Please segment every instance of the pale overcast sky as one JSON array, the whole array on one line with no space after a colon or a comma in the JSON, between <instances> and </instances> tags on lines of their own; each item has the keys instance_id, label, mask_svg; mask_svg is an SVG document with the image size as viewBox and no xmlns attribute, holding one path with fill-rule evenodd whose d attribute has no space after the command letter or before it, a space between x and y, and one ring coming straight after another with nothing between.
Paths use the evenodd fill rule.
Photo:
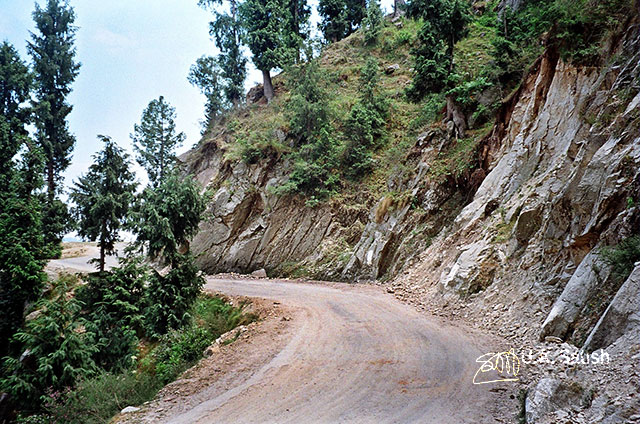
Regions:
<instances>
[{"instance_id":1,"label":"pale overcast sky","mask_svg":"<svg viewBox=\"0 0 640 424\"><path fill-rule=\"evenodd\" d=\"M162 95L177 109L177 130L186 132L187 140L179 152L184 152L200 140L200 122L203 117L205 98L186 80L189 68L202 54L213 55L217 53L208 33L212 13L197 6L197 0L70 0L76 14L76 60L83 63L68 100L74 107L69 117L69 126L77 141L71 164L65 174L65 186L70 186L77 177L88 169L92 155L102 147L95 137L99 134L109 135L120 145L132 153L130 135L149 101ZM7 40L17 48L24 60L31 61L26 52L26 41L34 28L31 16L35 2L27 0L0 0L0 39ZM261 74L250 65L247 87L261 80ZM139 181L147 181L140 168L136 166ZM382 3L389 9L392 0L386 0ZM42 7L47 0L37 0ZM314 9L313 22L318 19ZM316 1L310 1L315 10Z\"/></svg>"}]
</instances>

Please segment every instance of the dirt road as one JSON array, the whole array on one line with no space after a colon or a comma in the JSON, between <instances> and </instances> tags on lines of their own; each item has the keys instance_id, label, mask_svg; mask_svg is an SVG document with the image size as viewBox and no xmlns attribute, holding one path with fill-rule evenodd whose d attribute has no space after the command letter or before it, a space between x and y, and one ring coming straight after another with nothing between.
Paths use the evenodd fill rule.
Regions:
<instances>
[{"instance_id":1,"label":"dirt road","mask_svg":"<svg viewBox=\"0 0 640 424\"><path fill-rule=\"evenodd\" d=\"M195 405L192 399L161 420L152 422L190 423L479 423L510 422L516 411L505 412L506 394L513 388L504 384L474 386L471 381L479 365L474 360L484 352L487 343L483 338L443 324L416 311L375 286L336 284L315 284L269 280L231 280L208 278L205 290L235 296L271 299L297 312L291 323L286 342L257 368L240 368L235 375L227 376L226 390L215 390Z\"/></svg>"}]
</instances>

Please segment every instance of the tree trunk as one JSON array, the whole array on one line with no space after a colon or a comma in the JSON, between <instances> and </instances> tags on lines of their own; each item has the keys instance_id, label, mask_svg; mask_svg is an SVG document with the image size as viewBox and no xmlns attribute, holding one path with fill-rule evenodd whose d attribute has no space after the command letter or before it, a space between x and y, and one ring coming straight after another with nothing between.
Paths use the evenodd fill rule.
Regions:
<instances>
[{"instance_id":1,"label":"tree trunk","mask_svg":"<svg viewBox=\"0 0 640 424\"><path fill-rule=\"evenodd\" d=\"M47 171L48 199L50 204L52 204L55 196L55 187L54 170L53 159L49 158L47 165Z\"/></svg>"},{"instance_id":2,"label":"tree trunk","mask_svg":"<svg viewBox=\"0 0 640 424\"><path fill-rule=\"evenodd\" d=\"M263 78L263 85L264 95L267 100L267 103L270 103L274 96L274 91L271 79L270 71L268 70L262 70Z\"/></svg>"},{"instance_id":3,"label":"tree trunk","mask_svg":"<svg viewBox=\"0 0 640 424\"><path fill-rule=\"evenodd\" d=\"M99 269L101 273L104 272L105 264L105 253L104 242L102 239L100 242L100 254L99 265Z\"/></svg>"},{"instance_id":4,"label":"tree trunk","mask_svg":"<svg viewBox=\"0 0 640 424\"><path fill-rule=\"evenodd\" d=\"M394 0L393 17L396 17L402 15L403 13L402 7L406 4L405 0Z\"/></svg>"}]
</instances>

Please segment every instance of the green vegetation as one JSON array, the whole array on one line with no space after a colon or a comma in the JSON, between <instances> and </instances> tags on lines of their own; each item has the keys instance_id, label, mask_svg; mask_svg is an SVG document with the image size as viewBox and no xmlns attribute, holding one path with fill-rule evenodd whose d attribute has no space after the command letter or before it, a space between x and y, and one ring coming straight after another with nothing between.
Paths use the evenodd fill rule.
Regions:
<instances>
[{"instance_id":1,"label":"green vegetation","mask_svg":"<svg viewBox=\"0 0 640 424\"><path fill-rule=\"evenodd\" d=\"M65 204L57 197L61 191L62 173L69 165L76 138L69 132L66 119L73 107L65 101L71 90L71 85L77 76L80 64L74 61L76 51L74 46L76 27L74 26L75 14L72 8L65 2L58 0L49 0L43 10L37 3L33 15L37 31L31 34L32 40L28 45L28 50L33 60L33 74L35 93L34 109L36 133L35 137L44 155L44 171L46 175L47 192L44 204L43 225L45 241L49 246L53 255L59 255L61 238L69 228L70 218Z\"/></svg>"},{"instance_id":2,"label":"green vegetation","mask_svg":"<svg viewBox=\"0 0 640 424\"><path fill-rule=\"evenodd\" d=\"M254 65L263 73L263 85L264 95L269 103L274 97L274 91L270 71L275 68L281 68L288 64L293 62L296 53L291 47L290 37L298 35L287 32L287 24L289 20L288 9L285 0L246 0L238 7L245 31L244 41L253 54L252 59Z\"/></svg>"},{"instance_id":3,"label":"green vegetation","mask_svg":"<svg viewBox=\"0 0 640 424\"><path fill-rule=\"evenodd\" d=\"M224 88L222 81L222 72L217 59L210 56L201 56L191 68L188 77L188 81L193 85L198 87L207 100L205 106L205 120L203 123L203 133L212 125L216 118L220 116L229 106L223 95Z\"/></svg>"},{"instance_id":4,"label":"green vegetation","mask_svg":"<svg viewBox=\"0 0 640 424\"><path fill-rule=\"evenodd\" d=\"M365 15L365 6L366 2L359 0L320 0L318 4L318 12L322 20L320 24L320 28L325 39L330 42L336 42L346 37L355 32Z\"/></svg>"},{"instance_id":5,"label":"green vegetation","mask_svg":"<svg viewBox=\"0 0 640 424\"><path fill-rule=\"evenodd\" d=\"M612 267L612 271L619 282L624 281L630 275L634 268L634 264L638 261L640 261L640 235L635 235L619 241L621 242L614 246L608 246L601 249L601 254L605 261Z\"/></svg>"},{"instance_id":6,"label":"green vegetation","mask_svg":"<svg viewBox=\"0 0 640 424\"><path fill-rule=\"evenodd\" d=\"M462 0L412 0L407 7L407 16L417 19L423 19L423 23L418 36L419 44L413 51L415 63L415 70L412 84L407 92L408 96L415 100L420 100L430 92L439 91L445 87L448 75L453 68L454 44L464 37L467 32L466 27L471 18L466 1Z\"/></svg>"},{"instance_id":7,"label":"green vegetation","mask_svg":"<svg viewBox=\"0 0 640 424\"><path fill-rule=\"evenodd\" d=\"M287 183L277 189L282 193L290 193L301 192L307 194L312 200L326 198L335 190L338 178L335 169L337 162L336 138L331 133L330 120L332 112L329 107L328 96L325 86L325 76L320 70L317 61L312 61L300 66L298 70L293 70L290 83L291 87L291 96L286 105L286 109L289 120L290 132L298 149L293 155L294 165Z\"/></svg>"},{"instance_id":8,"label":"green vegetation","mask_svg":"<svg viewBox=\"0 0 640 424\"><path fill-rule=\"evenodd\" d=\"M42 209L38 192L42 184L42 171L44 158L40 150L28 136L27 126L31 117L31 110L25 105L29 98L32 80L27 66L20 58L15 48L4 41L0 46L0 202L3 206L0 210L0 338L5 341L0 346L0 356L4 356L12 350L7 342L16 331L22 326L24 305L38 299L45 276L42 270L44 263L43 259L47 254L44 243L44 231L42 227ZM17 156L20 151L25 152L21 157Z\"/></svg>"},{"instance_id":9,"label":"green vegetation","mask_svg":"<svg viewBox=\"0 0 640 424\"><path fill-rule=\"evenodd\" d=\"M362 22L364 37L365 45L372 45L377 44L382 25L383 13L377 0L369 0L366 11L366 14Z\"/></svg>"},{"instance_id":10,"label":"green vegetation","mask_svg":"<svg viewBox=\"0 0 640 424\"><path fill-rule=\"evenodd\" d=\"M143 112L140 125L134 124L134 132L131 136L138 163L145 169L152 184L157 185L169 174L176 160L175 149L183 143L186 137L184 133L176 133L175 122L176 115L175 108L165 101L163 96L150 102Z\"/></svg>"},{"instance_id":11,"label":"green vegetation","mask_svg":"<svg viewBox=\"0 0 640 424\"><path fill-rule=\"evenodd\" d=\"M215 20L210 23L210 34L214 37L216 46L221 52L214 60L220 68L220 77L225 81L222 85L227 102L236 107L243 102L244 83L246 76L246 64L247 60L243 54L240 36L243 30L238 15L238 0L229 0L229 12L225 12L214 11L215 16ZM223 2L220 0L199 0L199 5L203 7L212 7ZM209 102L213 101L207 96ZM206 90L211 92L216 90Z\"/></svg>"},{"instance_id":12,"label":"green vegetation","mask_svg":"<svg viewBox=\"0 0 640 424\"><path fill-rule=\"evenodd\" d=\"M53 288L51 298L40 299L35 308L40 312L37 317L27 322L23 330L18 331L14 336L15 342L20 343L28 353L27 358L9 357L4 358L4 376L0 381L0 387L12 396L13 400L26 411L37 410L45 393L51 390L56 390L71 386L80 378L92 376L97 370L92 356L97 348L92 345L93 333L86 331L84 320L76 318L82 308L78 300L67 295L69 291L76 282L72 277L64 277L56 282Z\"/></svg>"},{"instance_id":13,"label":"green vegetation","mask_svg":"<svg viewBox=\"0 0 640 424\"><path fill-rule=\"evenodd\" d=\"M100 257L97 262L99 271L104 271L105 254L112 255L124 220L127 215L134 196L134 192L137 186L133 173L129 170L130 164L127 154L107 136L97 136L104 142L104 150L93 157L95 162L91 165L87 174L78 178L69 198L77 205L73 210L74 215L78 223L78 234L86 239L93 241L97 240L100 248Z\"/></svg>"},{"instance_id":14,"label":"green vegetation","mask_svg":"<svg viewBox=\"0 0 640 424\"><path fill-rule=\"evenodd\" d=\"M37 415L22 420L22 422L85 424L105 424L124 407L141 404L152 399L160 388L172 381L201 358L206 347L222 334L240 325L245 325L257 319L255 315L244 312L245 304L235 307L219 297L200 296L190 310L193 319L188 326L178 331L173 331L151 345L143 345L125 358L131 362L124 368L107 368L79 381L74 389L64 388L48 392L43 398L42 411Z\"/></svg>"},{"instance_id":15,"label":"green vegetation","mask_svg":"<svg viewBox=\"0 0 640 424\"><path fill-rule=\"evenodd\" d=\"M388 115L388 102L379 92L379 81L378 62L373 58L369 58L361 72L360 83L360 96L357 103L352 107L350 115L345 123L345 136L347 140L342 160L342 171L348 178L359 179L371 171L373 164L372 151L382 143L386 134L386 119Z\"/></svg>"}]
</instances>

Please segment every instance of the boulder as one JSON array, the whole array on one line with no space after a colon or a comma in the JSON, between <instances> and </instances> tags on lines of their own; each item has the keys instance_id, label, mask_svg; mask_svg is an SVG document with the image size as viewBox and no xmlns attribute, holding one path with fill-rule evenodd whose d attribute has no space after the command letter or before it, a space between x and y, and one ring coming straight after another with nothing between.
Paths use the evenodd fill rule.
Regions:
<instances>
[{"instance_id":1,"label":"boulder","mask_svg":"<svg viewBox=\"0 0 640 424\"><path fill-rule=\"evenodd\" d=\"M640 262L637 262L633 271L618 291L614 298L589 335L583 347L587 351L593 351L598 349L607 347L627 332L640 330Z\"/></svg>"},{"instance_id":2,"label":"boulder","mask_svg":"<svg viewBox=\"0 0 640 424\"><path fill-rule=\"evenodd\" d=\"M264 96L264 91L263 86L262 84L258 84L250 89L247 93L246 97L246 101L247 105L259 102Z\"/></svg>"},{"instance_id":3,"label":"boulder","mask_svg":"<svg viewBox=\"0 0 640 424\"><path fill-rule=\"evenodd\" d=\"M385 73L389 75L400 69L400 68L399 64L395 63L395 64L390 65L385 68Z\"/></svg>"},{"instance_id":4,"label":"boulder","mask_svg":"<svg viewBox=\"0 0 640 424\"><path fill-rule=\"evenodd\" d=\"M544 416L560 409L566 408L572 405L579 403L583 393L583 389L575 383L568 384L557 379L549 378L544 378L539 381L534 390L530 392L526 399L525 407L526 409L526 423L534 424Z\"/></svg>"},{"instance_id":5,"label":"boulder","mask_svg":"<svg viewBox=\"0 0 640 424\"><path fill-rule=\"evenodd\" d=\"M252 272L251 275L252 277L261 278L267 278L267 274L265 270L262 268Z\"/></svg>"},{"instance_id":6,"label":"boulder","mask_svg":"<svg viewBox=\"0 0 640 424\"><path fill-rule=\"evenodd\" d=\"M598 257L597 248L594 248L585 256L560 295L553 305L551 310L542 325L540 336L540 341L544 340L548 336L553 336L564 338L570 327L574 323L593 290L597 289L598 285L602 284L607 281L611 274L610 270L610 266L605 263Z\"/></svg>"},{"instance_id":7,"label":"boulder","mask_svg":"<svg viewBox=\"0 0 640 424\"><path fill-rule=\"evenodd\" d=\"M526 245L534 234L538 231L542 223L542 211L538 208L530 208L532 209L527 209L521 212L515 225L515 236L520 244Z\"/></svg>"},{"instance_id":8,"label":"boulder","mask_svg":"<svg viewBox=\"0 0 640 424\"><path fill-rule=\"evenodd\" d=\"M452 290L460 294L468 294L476 292L485 288L491 284L494 274L497 265L494 258L494 248L484 240L467 245L461 248L462 251L454 264L449 268L444 270L441 279L443 287L447 291Z\"/></svg>"}]
</instances>

